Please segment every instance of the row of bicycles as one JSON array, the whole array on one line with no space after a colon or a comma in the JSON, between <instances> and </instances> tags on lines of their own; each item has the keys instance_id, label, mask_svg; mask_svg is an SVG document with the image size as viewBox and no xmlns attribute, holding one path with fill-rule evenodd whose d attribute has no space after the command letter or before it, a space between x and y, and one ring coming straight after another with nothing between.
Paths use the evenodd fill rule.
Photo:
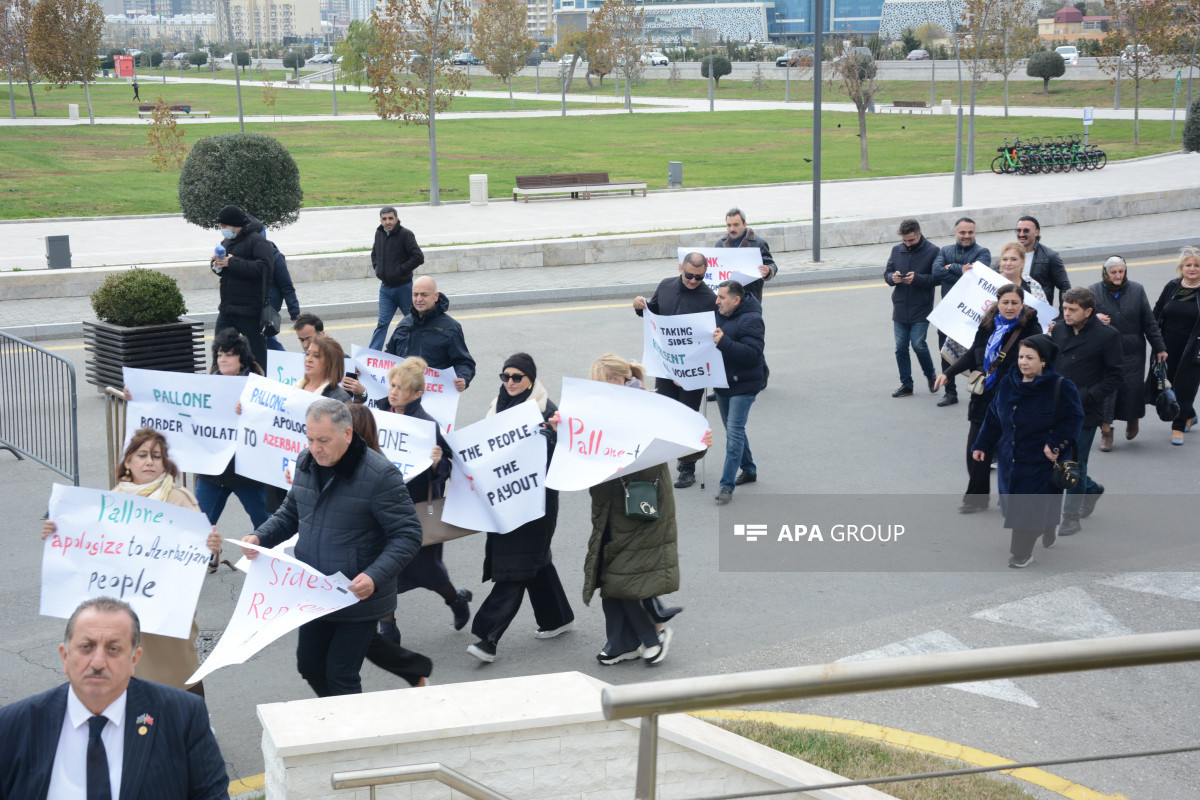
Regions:
<instances>
[{"instance_id":1,"label":"row of bicycles","mask_svg":"<svg viewBox=\"0 0 1200 800\"><path fill-rule=\"evenodd\" d=\"M990 165L995 174L1029 174L1077 171L1101 169L1106 165L1106 153L1094 144L1084 145L1082 135L1072 134L1064 136L1031 137L1025 141L1015 137L1011 143L1006 139L1003 147L997 149L999 154Z\"/></svg>"}]
</instances>

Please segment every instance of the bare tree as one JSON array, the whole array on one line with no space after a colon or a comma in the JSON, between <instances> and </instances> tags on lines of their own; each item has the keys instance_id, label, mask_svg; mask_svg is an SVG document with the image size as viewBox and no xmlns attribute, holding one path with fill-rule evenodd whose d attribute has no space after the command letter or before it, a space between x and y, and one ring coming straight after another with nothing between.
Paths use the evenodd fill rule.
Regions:
<instances>
[{"instance_id":1,"label":"bare tree","mask_svg":"<svg viewBox=\"0 0 1200 800\"><path fill-rule=\"evenodd\" d=\"M632 114L630 83L639 79L644 69L640 59L646 47L644 12L641 6L621 0L607 0L589 21L589 33L598 49L606 55L614 73L621 73L625 79L625 108Z\"/></svg>"},{"instance_id":2,"label":"bare tree","mask_svg":"<svg viewBox=\"0 0 1200 800\"><path fill-rule=\"evenodd\" d=\"M472 24L472 53L481 59L489 71L507 85L511 108L516 108L513 101L511 79L524 65L526 59L536 44L528 35L526 4L515 0L484 0L475 13Z\"/></svg>"},{"instance_id":3,"label":"bare tree","mask_svg":"<svg viewBox=\"0 0 1200 800\"><path fill-rule=\"evenodd\" d=\"M1016 71L1032 50L1038 39L1037 23L1028 0L991 0L992 10L992 23L995 33L985 54L988 71L1002 75L1004 84L1004 112L1006 118L1009 114L1009 98L1008 87L1009 75Z\"/></svg>"},{"instance_id":4,"label":"bare tree","mask_svg":"<svg viewBox=\"0 0 1200 800\"><path fill-rule=\"evenodd\" d=\"M169 169L180 169L187 156L188 149L183 140L184 130L178 127L176 119L169 106L160 95L155 104L153 116L149 127L147 143L151 150L150 160L160 172Z\"/></svg>"},{"instance_id":5,"label":"bare tree","mask_svg":"<svg viewBox=\"0 0 1200 800\"><path fill-rule=\"evenodd\" d=\"M832 90L839 86L855 105L858 113L860 146L860 170L869 171L866 117L868 108L872 105L878 86L876 81L877 65L873 58L866 55L856 55L851 50L840 59L830 64L828 82Z\"/></svg>"},{"instance_id":6,"label":"bare tree","mask_svg":"<svg viewBox=\"0 0 1200 800\"><path fill-rule=\"evenodd\" d=\"M408 124L428 125L430 162L430 205L440 205L436 140L436 114L448 109L455 94L463 94L467 85L466 74L450 67L448 55L461 49L463 44L458 32L459 26L470 18L467 0L386 0L371 16L378 35L371 47L367 74L378 116Z\"/></svg>"},{"instance_id":7,"label":"bare tree","mask_svg":"<svg viewBox=\"0 0 1200 800\"><path fill-rule=\"evenodd\" d=\"M962 14L962 26L963 44L960 50L962 60L967 64L970 80L969 128L967 143L966 174L974 175L975 115L976 95L979 85L983 83L997 33L993 28L992 15L995 3L991 0L966 0Z\"/></svg>"},{"instance_id":8,"label":"bare tree","mask_svg":"<svg viewBox=\"0 0 1200 800\"><path fill-rule=\"evenodd\" d=\"M0 0L0 63L9 74L10 80L15 79L26 83L34 116L38 116L35 94L33 88L35 75L30 54L30 46L32 35L33 0Z\"/></svg>"},{"instance_id":9,"label":"bare tree","mask_svg":"<svg viewBox=\"0 0 1200 800\"><path fill-rule=\"evenodd\" d=\"M1193 68L1200 68L1200 63L1197 59L1197 51L1200 46L1200 0L1187 0L1178 6L1179 10L1186 16L1186 28L1190 28L1192 41L1190 52L1182 49L1177 56L1178 68L1188 70L1188 80L1187 103L1185 109L1185 119L1190 112L1192 101L1192 76Z\"/></svg>"},{"instance_id":10,"label":"bare tree","mask_svg":"<svg viewBox=\"0 0 1200 800\"><path fill-rule=\"evenodd\" d=\"M39 0L33 8L30 55L34 68L60 88L75 82L83 83L90 124L95 122L89 87L97 68L96 54L100 46L104 20L102 7L94 0Z\"/></svg>"},{"instance_id":11,"label":"bare tree","mask_svg":"<svg viewBox=\"0 0 1200 800\"><path fill-rule=\"evenodd\" d=\"M1102 54L1097 61L1101 70L1119 80L1123 77L1133 81L1135 102L1134 115L1134 144L1139 144L1140 87L1146 79L1154 83L1161 79L1163 70L1177 58L1171 52L1175 26L1174 4L1169 0L1111 0L1109 8L1113 13L1113 23L1104 40Z\"/></svg>"},{"instance_id":12,"label":"bare tree","mask_svg":"<svg viewBox=\"0 0 1200 800\"><path fill-rule=\"evenodd\" d=\"M560 64L564 95L573 81L574 72L577 65L587 58L587 49L589 41L586 32L580 31L572 31L563 38L560 47L564 56L568 54L572 56L569 66ZM589 87L592 88L590 76L585 70L585 79Z\"/></svg>"}]
</instances>

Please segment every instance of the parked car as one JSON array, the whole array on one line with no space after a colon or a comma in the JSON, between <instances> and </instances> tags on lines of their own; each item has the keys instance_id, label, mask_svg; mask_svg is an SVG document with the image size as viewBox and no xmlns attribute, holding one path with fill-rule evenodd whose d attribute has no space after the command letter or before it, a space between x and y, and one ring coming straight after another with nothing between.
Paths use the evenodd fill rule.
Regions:
<instances>
[{"instance_id":1,"label":"parked car","mask_svg":"<svg viewBox=\"0 0 1200 800\"><path fill-rule=\"evenodd\" d=\"M543 59L540 52L535 52L527 56L525 63L530 66L535 66L540 64Z\"/></svg>"},{"instance_id":2,"label":"parked car","mask_svg":"<svg viewBox=\"0 0 1200 800\"><path fill-rule=\"evenodd\" d=\"M1127 45L1124 50L1121 56L1121 61L1126 62L1138 59L1142 57L1149 56L1151 52L1149 47L1145 45L1137 45L1136 56L1134 54L1134 45Z\"/></svg>"},{"instance_id":3,"label":"parked car","mask_svg":"<svg viewBox=\"0 0 1200 800\"><path fill-rule=\"evenodd\" d=\"M233 53L231 52L225 55L221 60L228 63L232 63Z\"/></svg>"},{"instance_id":4,"label":"parked car","mask_svg":"<svg viewBox=\"0 0 1200 800\"><path fill-rule=\"evenodd\" d=\"M777 58L775 62L776 67L799 66L808 66L812 64L814 57L813 50L806 48L801 49L793 49L789 50L783 55Z\"/></svg>"},{"instance_id":5,"label":"parked car","mask_svg":"<svg viewBox=\"0 0 1200 800\"><path fill-rule=\"evenodd\" d=\"M559 64L563 66L570 66L573 62L576 56L572 53L568 53L559 60ZM582 64L582 58L581 61Z\"/></svg>"},{"instance_id":6,"label":"parked car","mask_svg":"<svg viewBox=\"0 0 1200 800\"><path fill-rule=\"evenodd\" d=\"M136 57L142 54L142 51L137 49L132 49L127 52L127 54L133 57Z\"/></svg>"},{"instance_id":7,"label":"parked car","mask_svg":"<svg viewBox=\"0 0 1200 800\"><path fill-rule=\"evenodd\" d=\"M914 49L908 53L906 60L911 61L917 61L930 60L931 57L928 51L921 49Z\"/></svg>"},{"instance_id":8,"label":"parked car","mask_svg":"<svg viewBox=\"0 0 1200 800\"><path fill-rule=\"evenodd\" d=\"M1055 52L1061 56L1067 66L1074 66L1078 64L1078 49L1074 46L1061 46L1056 48Z\"/></svg>"},{"instance_id":9,"label":"parked car","mask_svg":"<svg viewBox=\"0 0 1200 800\"><path fill-rule=\"evenodd\" d=\"M869 47L854 47L848 49L833 59L832 63L838 63L851 56L852 53L855 58L864 56L873 60L874 56Z\"/></svg>"},{"instance_id":10,"label":"parked car","mask_svg":"<svg viewBox=\"0 0 1200 800\"><path fill-rule=\"evenodd\" d=\"M668 58L663 54L658 52L649 52L641 55L640 60L642 64L646 64L652 66L668 66L670 62Z\"/></svg>"},{"instance_id":11,"label":"parked car","mask_svg":"<svg viewBox=\"0 0 1200 800\"><path fill-rule=\"evenodd\" d=\"M330 53L321 53L313 56L309 61L310 64L323 64L332 63L334 56Z\"/></svg>"},{"instance_id":12,"label":"parked car","mask_svg":"<svg viewBox=\"0 0 1200 800\"><path fill-rule=\"evenodd\" d=\"M482 65L482 62L475 57L470 53L460 53L452 57L452 63L455 65Z\"/></svg>"}]
</instances>

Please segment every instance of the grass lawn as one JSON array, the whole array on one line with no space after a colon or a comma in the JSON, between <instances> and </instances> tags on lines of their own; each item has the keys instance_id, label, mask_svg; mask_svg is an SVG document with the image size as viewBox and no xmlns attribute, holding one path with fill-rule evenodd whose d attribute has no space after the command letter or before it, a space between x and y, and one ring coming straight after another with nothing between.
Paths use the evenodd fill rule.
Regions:
<instances>
[{"instance_id":1,"label":"grass lawn","mask_svg":"<svg viewBox=\"0 0 1200 800\"><path fill-rule=\"evenodd\" d=\"M810 730L797 730L763 723L726 721L718 724L730 731L853 780L877 777L959 769L972 766L856 737ZM986 774L915 781L875 784L873 788L902 800L1030 800L1033 796L1023 791L1018 783Z\"/></svg>"},{"instance_id":2,"label":"grass lawn","mask_svg":"<svg viewBox=\"0 0 1200 800\"><path fill-rule=\"evenodd\" d=\"M303 115L332 114L332 88L327 84L307 89L290 88L277 82L274 108L263 103L263 87L257 83L242 85L243 114L248 115ZM142 103L153 104L160 95L171 105L190 105L193 109L206 110L217 116L237 114L237 94L234 86L218 85L159 83L145 80L139 82ZM139 103L132 100L132 89L123 82L101 82L89 87L96 117L137 117ZM64 118L68 116L68 104L79 103L81 117L86 119L87 113L84 91L80 84L60 89L46 85L34 85L39 116ZM502 97L456 97L450 110L458 112L508 110L509 104L507 94ZM367 92L338 92L338 113L375 113L373 102ZM15 90L18 117L33 117L28 88L16 85ZM515 101L516 110L558 109L561 101L549 95L545 101ZM575 103L568 98L569 108L594 108L615 107L620 104ZM0 86L0 108L8 109L9 97L7 84ZM224 77L231 78L233 72L227 71Z\"/></svg>"},{"instance_id":3,"label":"grass lawn","mask_svg":"<svg viewBox=\"0 0 1200 800\"><path fill-rule=\"evenodd\" d=\"M468 198L469 173L488 172L491 197L509 199L516 174L605 170L616 180L644 180L650 188L665 188L667 160L683 161L687 187L802 181L811 178L811 112L783 110L749 114L734 112L446 120L438 123L439 171L444 200ZM145 128L125 125L0 128L0 219L33 218L69 215L114 215L178 212L176 172L156 172L150 162ZM330 122L246 125L247 130L274 136L289 148L298 164L307 207L427 200L421 190L428 187L427 128L374 121ZM828 179L948 172L953 170L955 119L948 116L875 115L868 122L871 172L860 172L856 115L842 113L823 114L823 178ZM977 118L976 169L986 170L1005 137L1072 133L1081 130L1073 120L1015 118ZM1167 143L1170 122L1142 122L1142 144L1132 146L1132 122L1096 120L1089 139L1107 151L1110 160L1173 150L1180 145ZM237 131L236 124L191 125L181 122L187 144L209 135ZM1037 181L1054 181L1055 175L1011 177L1028 183L1035 195Z\"/></svg>"},{"instance_id":4,"label":"grass lawn","mask_svg":"<svg viewBox=\"0 0 1200 800\"><path fill-rule=\"evenodd\" d=\"M1009 106L1096 107L1112 108L1114 84L1106 80L1051 80L1049 95L1042 94L1042 81L1009 81ZM699 65L694 63L684 63L679 66L682 80L675 84L663 79L648 80L633 87L633 98L654 96L669 97L707 97L707 82L699 77ZM715 92L717 99L770 100L783 101L785 92L783 70L766 63L762 68L765 75L780 79L768 81L760 92L751 81L722 81ZM893 99L929 101L929 80L919 81L881 81L876 97L878 103L890 103ZM1155 85L1146 80L1142 85L1140 103L1142 107L1172 108L1173 78L1161 80ZM958 88L951 68L939 66L936 96L939 103L946 98L957 102ZM979 105L1003 106L1003 83L997 79L978 86L976 101ZM788 97L794 101L812 101L812 78L800 81L793 74ZM578 68L570 91L577 93L613 94L612 76L606 77L604 86L589 90ZM1121 90L1122 108L1133 108L1133 81L1123 80ZM849 102L841 87L830 88L827 82L823 98L833 102ZM514 91L534 91L535 77L514 77ZM494 80L474 80L471 89L482 91L499 91L503 88ZM544 73L541 79L542 93L555 90L557 72ZM1186 82L1179 95L1180 120L1186 103ZM964 81L964 104L969 104L969 83Z\"/></svg>"}]
</instances>

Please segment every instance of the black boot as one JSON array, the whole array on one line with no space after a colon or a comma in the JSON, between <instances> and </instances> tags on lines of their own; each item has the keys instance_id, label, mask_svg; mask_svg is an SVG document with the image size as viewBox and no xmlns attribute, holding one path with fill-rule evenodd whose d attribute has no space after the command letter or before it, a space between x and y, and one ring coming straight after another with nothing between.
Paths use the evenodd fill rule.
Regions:
<instances>
[{"instance_id":1,"label":"black boot","mask_svg":"<svg viewBox=\"0 0 1200 800\"><path fill-rule=\"evenodd\" d=\"M695 462L686 462L680 461L678 465L678 477L674 484L674 488L679 489L687 488L691 486L695 483Z\"/></svg>"}]
</instances>

